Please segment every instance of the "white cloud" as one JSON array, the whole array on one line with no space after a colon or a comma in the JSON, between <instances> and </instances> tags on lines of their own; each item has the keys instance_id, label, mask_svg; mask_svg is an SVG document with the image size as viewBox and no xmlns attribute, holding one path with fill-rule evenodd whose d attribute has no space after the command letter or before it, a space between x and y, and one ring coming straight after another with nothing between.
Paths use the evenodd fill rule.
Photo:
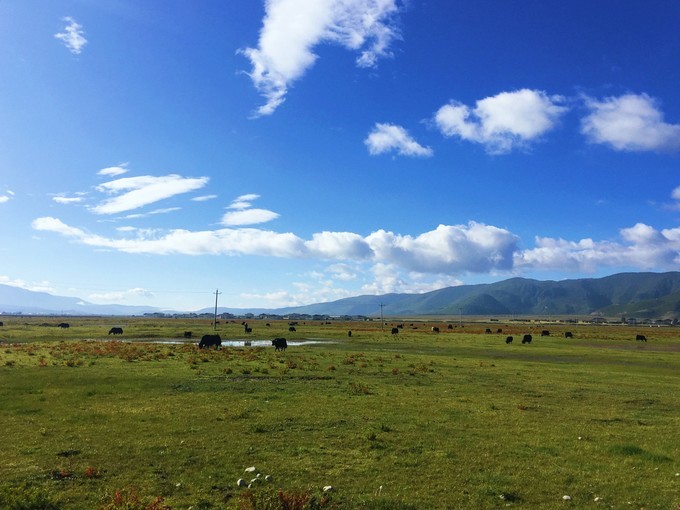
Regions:
<instances>
[{"instance_id":1,"label":"white cloud","mask_svg":"<svg viewBox=\"0 0 680 510\"><path fill-rule=\"evenodd\" d=\"M53 201L60 204L68 204L79 203L83 201L83 196L75 197L56 196L52 198Z\"/></svg>"},{"instance_id":2,"label":"white cloud","mask_svg":"<svg viewBox=\"0 0 680 510\"><path fill-rule=\"evenodd\" d=\"M30 283L20 279L13 279L5 275L0 275L0 284L6 285L23 289L35 292L40 292L53 293L54 289L49 282Z\"/></svg>"},{"instance_id":3,"label":"white cloud","mask_svg":"<svg viewBox=\"0 0 680 510\"><path fill-rule=\"evenodd\" d=\"M151 176L144 176L124 178L104 183L96 187L98 191L115 194L125 191L124 193L107 200L98 205L91 208L92 212L99 214L113 214L135 209L181 194L205 187L209 179L208 177L192 178L187 178L172 174L159 177Z\"/></svg>"},{"instance_id":4,"label":"white cloud","mask_svg":"<svg viewBox=\"0 0 680 510\"><path fill-rule=\"evenodd\" d=\"M332 279L343 281L349 281L357 279L357 270L349 265L344 263L337 263L331 265L326 268L326 272L331 275Z\"/></svg>"},{"instance_id":5,"label":"white cloud","mask_svg":"<svg viewBox=\"0 0 680 510\"><path fill-rule=\"evenodd\" d=\"M88 300L97 303L110 303L125 302L131 298L134 299L141 297L151 299L155 297L151 291L143 288L134 288L122 291L113 291L102 293L93 293L88 296Z\"/></svg>"},{"instance_id":6,"label":"white cloud","mask_svg":"<svg viewBox=\"0 0 680 510\"><path fill-rule=\"evenodd\" d=\"M6 195L0 195L0 204L8 202L10 200L10 196Z\"/></svg>"},{"instance_id":7,"label":"white cloud","mask_svg":"<svg viewBox=\"0 0 680 510\"><path fill-rule=\"evenodd\" d=\"M225 226L239 226L259 224L271 221L279 217L279 214L269 210L257 208L252 209L252 202L260 197L260 195L254 194L245 194L236 198L227 208L233 211L225 213L220 223Z\"/></svg>"},{"instance_id":8,"label":"white cloud","mask_svg":"<svg viewBox=\"0 0 680 510\"><path fill-rule=\"evenodd\" d=\"M191 198L192 201L200 202L207 201L217 198L217 195L202 195L204 196L200 196Z\"/></svg>"},{"instance_id":9,"label":"white cloud","mask_svg":"<svg viewBox=\"0 0 680 510\"><path fill-rule=\"evenodd\" d=\"M381 154L395 150L398 154L408 156L431 156L433 153L432 149L421 145L413 139L403 127L397 125L384 123L377 123L364 142L368 148L370 154L375 155Z\"/></svg>"},{"instance_id":10,"label":"white cloud","mask_svg":"<svg viewBox=\"0 0 680 510\"><path fill-rule=\"evenodd\" d=\"M559 118L567 109L559 104L565 101L562 96L548 96L545 92L525 89L512 92L505 92L477 101L474 109L455 101L443 106L436 112L434 120L443 135L449 137L457 136L462 139L484 145L487 152L493 154L505 154L516 148L526 147L529 143L537 140L555 126Z\"/></svg>"},{"instance_id":11,"label":"white cloud","mask_svg":"<svg viewBox=\"0 0 680 510\"><path fill-rule=\"evenodd\" d=\"M116 166L104 168L98 171L97 175L112 177L124 174L128 172L127 165L128 167L128 163L123 163Z\"/></svg>"},{"instance_id":12,"label":"white cloud","mask_svg":"<svg viewBox=\"0 0 680 510\"><path fill-rule=\"evenodd\" d=\"M621 151L680 151L680 124L668 124L664 122L663 115L654 99L645 94L628 94L618 97L610 97L600 101L590 98L586 98L586 105L591 113L582 120L581 132L593 143L604 144Z\"/></svg>"},{"instance_id":13,"label":"white cloud","mask_svg":"<svg viewBox=\"0 0 680 510\"><path fill-rule=\"evenodd\" d=\"M76 22L72 17L64 17L63 20L67 23L63 32L55 34L54 37L58 39L68 48L70 52L77 55L81 53L82 49L88 42L84 36L84 32L81 25Z\"/></svg>"},{"instance_id":14,"label":"white cloud","mask_svg":"<svg viewBox=\"0 0 680 510\"><path fill-rule=\"evenodd\" d=\"M246 194L238 197L227 207L230 209L236 209L240 210L250 208L252 204L251 202L259 198L261 195L253 194Z\"/></svg>"},{"instance_id":15,"label":"white cloud","mask_svg":"<svg viewBox=\"0 0 680 510\"><path fill-rule=\"evenodd\" d=\"M544 270L564 270L592 272L601 267L633 267L641 270L662 269L677 269L680 262L680 228L657 230L647 224L639 223L632 227L620 229L623 242L607 241L595 241L591 239L583 239L577 242L560 239L536 237L535 248L515 253L515 265L518 269L533 268Z\"/></svg>"},{"instance_id":16,"label":"white cloud","mask_svg":"<svg viewBox=\"0 0 680 510\"><path fill-rule=\"evenodd\" d=\"M291 84L302 76L316 61L317 55L313 53L313 47L325 43L337 43L348 49L362 52L356 62L361 67L373 67L378 58L389 55L388 47L398 34L392 18L398 10L397 0L268 0L265 5L266 11L258 43L258 48L247 48L241 51L251 61L252 69L249 75L257 89L267 102L256 111L258 115L271 115L283 101Z\"/></svg>"},{"instance_id":17,"label":"white cloud","mask_svg":"<svg viewBox=\"0 0 680 510\"><path fill-rule=\"evenodd\" d=\"M135 239L112 239L88 233L81 229L67 225L57 218L43 217L33 221L34 230L55 232L87 245L132 253L201 255L206 254L236 255L241 254L297 258L315 258L338 261L368 261L392 264L405 270L426 273L456 274L464 272L481 272L510 269L518 238L506 230L473 222L468 225L449 226L441 225L437 229L415 237L399 235L380 230L364 238L358 234L346 232L323 232L313 234L312 239L306 241L291 233L280 233L252 228L224 229L205 231L172 230L168 232L152 231L138 231Z\"/></svg>"},{"instance_id":18,"label":"white cloud","mask_svg":"<svg viewBox=\"0 0 680 510\"><path fill-rule=\"evenodd\" d=\"M278 213L264 209L259 209L244 209L225 213L221 221L221 224L227 226L235 226L250 225L264 223L274 220L280 216Z\"/></svg>"}]
</instances>

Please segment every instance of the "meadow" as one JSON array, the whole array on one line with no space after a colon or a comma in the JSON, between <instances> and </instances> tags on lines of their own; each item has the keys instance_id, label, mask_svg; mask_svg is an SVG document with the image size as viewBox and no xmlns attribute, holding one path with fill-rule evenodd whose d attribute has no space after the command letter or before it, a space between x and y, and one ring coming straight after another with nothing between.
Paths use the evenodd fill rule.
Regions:
<instances>
[{"instance_id":1,"label":"meadow","mask_svg":"<svg viewBox=\"0 0 680 510\"><path fill-rule=\"evenodd\" d=\"M229 346L200 351L195 344L202 333L214 333L211 321L194 319L11 317L1 317L0 342L0 508L14 510L103 509L153 510L170 509L397 509L593 508L680 509L680 328L543 324L502 321L493 323L434 320L400 320L399 335L389 334L396 321L377 322L301 321L291 333L286 321L249 320L251 341L287 337L290 347L282 353L269 346ZM247 338L239 321L219 323L217 330L223 340ZM111 326L123 327L124 334L115 338L106 334ZM519 342L525 332L534 335L530 346ZM193 340L184 342L183 331L193 331ZM638 332L646 335L648 342L635 342ZM566 330L573 332L574 339L563 338ZM55 326L69 321L68 330Z\"/></svg>"}]
</instances>

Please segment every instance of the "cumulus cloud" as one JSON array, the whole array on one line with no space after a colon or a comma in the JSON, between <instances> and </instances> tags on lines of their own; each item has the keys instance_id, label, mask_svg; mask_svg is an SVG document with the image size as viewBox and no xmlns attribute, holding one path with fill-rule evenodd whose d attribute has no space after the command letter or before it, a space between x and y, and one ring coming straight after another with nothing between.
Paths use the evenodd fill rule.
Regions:
<instances>
[{"instance_id":1,"label":"cumulus cloud","mask_svg":"<svg viewBox=\"0 0 680 510\"><path fill-rule=\"evenodd\" d=\"M110 194L118 195L104 201L100 204L91 208L91 211L97 214L114 214L139 208L176 195L185 193L199 189L205 186L209 179L208 177L188 178L172 174L165 176L144 176L123 178L103 183L95 188L99 191Z\"/></svg>"},{"instance_id":2,"label":"cumulus cloud","mask_svg":"<svg viewBox=\"0 0 680 510\"><path fill-rule=\"evenodd\" d=\"M61 41L69 50L73 54L78 55L81 53L82 49L88 42L84 36L84 32L81 25L75 21L72 17L64 17L63 19L66 23L66 25L63 32L59 32L53 36Z\"/></svg>"},{"instance_id":3,"label":"cumulus cloud","mask_svg":"<svg viewBox=\"0 0 680 510\"><path fill-rule=\"evenodd\" d=\"M590 142L608 145L615 150L624 151L680 151L680 124L669 124L664 121L663 113L659 110L657 102L646 94L628 94L618 97L609 97L600 101L590 98L586 98L586 106L591 112L582 121L581 130Z\"/></svg>"},{"instance_id":4,"label":"cumulus cloud","mask_svg":"<svg viewBox=\"0 0 680 510\"><path fill-rule=\"evenodd\" d=\"M520 249L517 235L505 229L476 222L460 225L439 225L436 229L413 236L379 230L364 236L349 232L318 232L306 240L294 234L254 228L224 228L203 231L118 228L116 237L101 236L67 224L55 217L42 217L33 221L32 227L38 231L57 233L75 242L97 248L129 253L167 255L251 255L297 259L318 259L330 262L328 270L319 276L331 285L334 280L347 281L370 265L374 278L361 289L367 293L404 292L422 292L460 283L455 277L468 273L514 273L538 270L593 272L603 268L637 268L641 270L678 269L680 262L680 228L659 230L642 223L621 229L619 240L603 240L583 239L575 241L537 236L532 248Z\"/></svg>"},{"instance_id":5,"label":"cumulus cloud","mask_svg":"<svg viewBox=\"0 0 680 510\"><path fill-rule=\"evenodd\" d=\"M680 228L658 230L646 224L639 223L631 227L620 229L622 242L608 241L595 241L591 239L583 239L579 241L569 241L560 239L537 237L535 242L536 247L515 254L515 266L519 269L528 268L546 270L567 270L592 272L601 267L634 267L642 270L661 269L677 269L680 259Z\"/></svg>"},{"instance_id":6,"label":"cumulus cloud","mask_svg":"<svg viewBox=\"0 0 680 510\"><path fill-rule=\"evenodd\" d=\"M382 154L387 152L396 151L399 155L412 156L431 156L433 153L432 149L421 145L413 139L403 127L397 125L384 123L377 123L364 142L368 148L370 154L375 155Z\"/></svg>"},{"instance_id":7,"label":"cumulus cloud","mask_svg":"<svg viewBox=\"0 0 680 510\"><path fill-rule=\"evenodd\" d=\"M246 48L240 51L251 61L252 69L249 75L257 89L266 101L257 111L257 115L271 115L283 101L291 84L302 77L318 58L312 51L318 44L329 43L339 44L348 49L361 52L356 61L359 67L374 67L379 57L389 56L389 46L398 33L393 19L398 10L397 0L268 0L265 5L266 10L257 48Z\"/></svg>"},{"instance_id":8,"label":"cumulus cloud","mask_svg":"<svg viewBox=\"0 0 680 510\"><path fill-rule=\"evenodd\" d=\"M535 141L554 128L560 117L568 109L560 105L565 99L561 96L549 96L543 91L524 89L512 92L505 92L476 101L474 109L455 101L441 107L435 114L434 121L443 135L449 137L458 137L465 140L482 144L489 154L506 154L517 148L522 148Z\"/></svg>"},{"instance_id":9,"label":"cumulus cloud","mask_svg":"<svg viewBox=\"0 0 680 510\"><path fill-rule=\"evenodd\" d=\"M204 254L225 255L245 254L291 258L316 258L335 261L359 261L392 264L408 271L445 274L510 269L518 238L507 230L472 222L467 225L447 226L441 225L435 230L416 236L400 235L380 230L365 237L349 232L323 232L313 234L311 239L305 240L291 233L283 233L251 228L228 228L206 231L173 230L169 231L134 231L134 237L113 239L91 234L77 227L72 227L53 217L42 217L33 221L34 230L55 232L83 244L131 253L200 255Z\"/></svg>"}]
</instances>

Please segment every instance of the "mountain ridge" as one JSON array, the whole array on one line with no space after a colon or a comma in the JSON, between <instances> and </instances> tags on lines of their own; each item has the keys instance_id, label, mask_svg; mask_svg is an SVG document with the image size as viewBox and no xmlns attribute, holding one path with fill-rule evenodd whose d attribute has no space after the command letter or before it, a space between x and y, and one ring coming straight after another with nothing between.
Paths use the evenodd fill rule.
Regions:
<instances>
[{"instance_id":1,"label":"mountain ridge","mask_svg":"<svg viewBox=\"0 0 680 510\"><path fill-rule=\"evenodd\" d=\"M360 295L333 301L300 306L269 309L265 308L218 308L218 313L287 315L294 314L341 316L379 316L381 304L384 316L450 315L604 315L608 316L635 315L644 318L680 318L680 272L637 272L633 273L620 273L600 278L575 279L556 281L516 277L493 283L454 286L419 294ZM89 303L79 298L56 296L0 284L0 313L9 314L58 315L141 315L147 313L214 313L214 308L205 308L195 312L170 311L151 306L101 305Z\"/></svg>"}]
</instances>

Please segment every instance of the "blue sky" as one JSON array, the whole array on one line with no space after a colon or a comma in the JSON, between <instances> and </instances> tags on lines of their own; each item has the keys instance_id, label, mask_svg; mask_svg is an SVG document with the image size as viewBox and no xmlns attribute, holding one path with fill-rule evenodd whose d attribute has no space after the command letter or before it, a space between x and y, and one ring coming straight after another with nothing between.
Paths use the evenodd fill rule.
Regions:
<instances>
[{"instance_id":1,"label":"blue sky","mask_svg":"<svg viewBox=\"0 0 680 510\"><path fill-rule=\"evenodd\" d=\"M680 4L674 0L602 1L284 0L226 2L219 0L153 2L134 0L5 0L0 3L0 117L0 283L103 303L131 304L190 310L211 306L218 287L222 306L268 308L333 300L354 295L428 291L451 285L492 282L516 276L546 279L597 277L624 271L680 270L680 30Z\"/></svg>"}]
</instances>

